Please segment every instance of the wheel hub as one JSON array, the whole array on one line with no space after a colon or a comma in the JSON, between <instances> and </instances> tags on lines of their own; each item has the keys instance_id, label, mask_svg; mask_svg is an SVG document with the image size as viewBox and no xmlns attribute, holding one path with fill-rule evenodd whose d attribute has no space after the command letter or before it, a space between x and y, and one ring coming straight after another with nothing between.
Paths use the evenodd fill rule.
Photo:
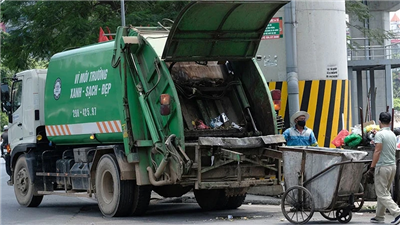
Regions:
<instances>
[{"instance_id":1,"label":"wheel hub","mask_svg":"<svg viewBox=\"0 0 400 225\"><path fill-rule=\"evenodd\" d=\"M104 201L108 204L109 204L113 201L114 195L114 183L112 175L109 171L107 171L103 174L102 185L102 194Z\"/></svg>"},{"instance_id":2,"label":"wheel hub","mask_svg":"<svg viewBox=\"0 0 400 225\"><path fill-rule=\"evenodd\" d=\"M17 187L21 192L25 194L26 193L28 188L29 182L28 174L25 168L22 168L17 174L16 179L16 183Z\"/></svg>"}]
</instances>

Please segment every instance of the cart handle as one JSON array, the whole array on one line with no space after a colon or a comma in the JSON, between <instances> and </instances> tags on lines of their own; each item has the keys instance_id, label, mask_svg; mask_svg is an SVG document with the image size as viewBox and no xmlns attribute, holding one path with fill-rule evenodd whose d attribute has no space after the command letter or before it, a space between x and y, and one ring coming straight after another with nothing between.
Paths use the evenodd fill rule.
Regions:
<instances>
[{"instance_id":1,"label":"cart handle","mask_svg":"<svg viewBox=\"0 0 400 225\"><path fill-rule=\"evenodd\" d=\"M313 180L315 179L324 173L328 171L334 167L341 165L352 163L370 163L373 161L371 160L362 160L358 161L348 160L350 161L346 161L333 164L328 167L315 175L309 179L304 182L303 185L304 187Z\"/></svg>"}]
</instances>

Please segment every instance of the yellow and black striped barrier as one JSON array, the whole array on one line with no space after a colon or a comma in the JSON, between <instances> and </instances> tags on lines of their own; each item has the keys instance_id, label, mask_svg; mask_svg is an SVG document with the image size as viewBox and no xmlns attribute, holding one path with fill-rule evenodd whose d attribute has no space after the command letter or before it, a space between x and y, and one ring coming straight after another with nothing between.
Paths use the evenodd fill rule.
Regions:
<instances>
[{"instance_id":1,"label":"yellow and black striped barrier","mask_svg":"<svg viewBox=\"0 0 400 225\"><path fill-rule=\"evenodd\" d=\"M351 121L351 100L349 91L350 81L348 80L314 80L310 81L299 81L299 102L300 110L306 111L310 114L310 118L306 121L306 126L313 129L320 147L336 147L330 143L342 129L348 129L352 126ZM282 82L268 82L270 90L278 89L281 90L281 109L279 113L284 119L286 129L290 126L290 120L288 106L288 100L287 81Z\"/></svg>"}]
</instances>

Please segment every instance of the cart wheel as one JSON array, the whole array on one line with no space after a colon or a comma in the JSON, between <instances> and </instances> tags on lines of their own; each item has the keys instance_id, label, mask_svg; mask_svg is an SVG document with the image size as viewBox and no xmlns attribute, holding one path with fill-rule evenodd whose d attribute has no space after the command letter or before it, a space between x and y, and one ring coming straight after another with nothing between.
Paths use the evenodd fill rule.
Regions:
<instances>
[{"instance_id":1,"label":"cart wheel","mask_svg":"<svg viewBox=\"0 0 400 225\"><path fill-rule=\"evenodd\" d=\"M359 190L358 193L362 193L362 194L354 196L355 197L354 202L354 208L351 210L354 212L358 212L362 207L364 203L364 188L362 184L360 182L359 186Z\"/></svg>"},{"instance_id":2,"label":"cart wheel","mask_svg":"<svg viewBox=\"0 0 400 225\"><path fill-rule=\"evenodd\" d=\"M312 217L314 213L314 204L313 199L310 192L305 188L301 186L293 186L286 191L282 197L281 208L282 212L286 219L292 223L296 224L300 224L307 223Z\"/></svg>"},{"instance_id":3,"label":"cart wheel","mask_svg":"<svg viewBox=\"0 0 400 225\"><path fill-rule=\"evenodd\" d=\"M336 216L338 221L341 223L347 223L351 221L352 217L352 211L347 209L338 209L336 212Z\"/></svg>"},{"instance_id":4,"label":"cart wheel","mask_svg":"<svg viewBox=\"0 0 400 225\"><path fill-rule=\"evenodd\" d=\"M328 212L320 212L320 213L325 219L330 220L332 221L337 220L336 214L336 210Z\"/></svg>"}]
</instances>

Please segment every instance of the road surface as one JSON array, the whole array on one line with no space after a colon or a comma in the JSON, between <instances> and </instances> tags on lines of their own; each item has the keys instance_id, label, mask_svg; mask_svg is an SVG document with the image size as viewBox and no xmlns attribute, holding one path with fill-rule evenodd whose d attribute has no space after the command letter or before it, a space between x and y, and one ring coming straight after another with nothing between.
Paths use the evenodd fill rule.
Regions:
<instances>
[{"instance_id":1,"label":"road surface","mask_svg":"<svg viewBox=\"0 0 400 225\"><path fill-rule=\"evenodd\" d=\"M164 199L154 194L148 210L144 216L140 217L111 218L103 217L94 199L72 197L54 196L45 196L40 206L36 208L28 208L20 206L17 202L14 195L13 187L7 185L8 176L5 171L5 163L3 159L0 159L0 180L1 202L0 209L1 215L0 224L5 225L68 225L90 225L117 224L121 225L126 224L205 224L220 225L225 224L278 225L284 225L291 224L284 217L281 212L279 205L261 205L252 203L260 202L267 197L250 195L246 198L246 204L236 210L227 210L208 212L203 212L191 197L170 199ZM355 213L349 224L368 224L373 214L369 213ZM315 213L312 219L308 224L341 224L336 221L328 221L321 217L319 213ZM387 216L387 225L392 220L392 216ZM227 218L232 216L232 220Z\"/></svg>"}]
</instances>

